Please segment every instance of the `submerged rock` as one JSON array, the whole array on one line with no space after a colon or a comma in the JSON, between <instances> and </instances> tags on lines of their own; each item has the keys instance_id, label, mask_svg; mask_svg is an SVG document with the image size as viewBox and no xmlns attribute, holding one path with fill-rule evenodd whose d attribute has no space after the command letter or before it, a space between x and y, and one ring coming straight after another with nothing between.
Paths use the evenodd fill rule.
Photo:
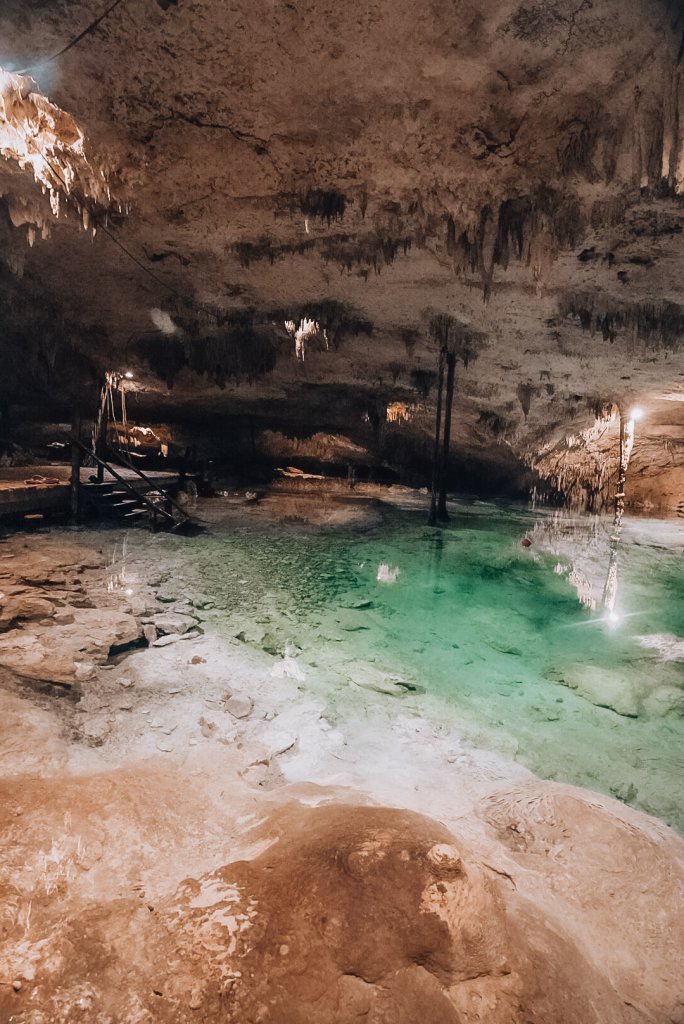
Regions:
<instances>
[{"instance_id":1,"label":"submerged rock","mask_svg":"<svg viewBox=\"0 0 684 1024\"><path fill-rule=\"evenodd\" d=\"M367 663L359 662L353 664L346 669L352 683L363 688L391 696L405 697L409 693L417 693L424 692L424 688L395 674L385 672Z\"/></svg>"},{"instance_id":2,"label":"submerged rock","mask_svg":"<svg viewBox=\"0 0 684 1024\"><path fill-rule=\"evenodd\" d=\"M684 661L684 640L672 634L652 634L640 637L639 639L642 646L657 651L663 661Z\"/></svg>"},{"instance_id":3,"label":"submerged rock","mask_svg":"<svg viewBox=\"0 0 684 1024\"><path fill-rule=\"evenodd\" d=\"M567 666L561 670L549 670L547 677L556 681L569 688L588 701L598 707L607 708L624 717L638 717L640 712L640 689L634 681L629 679L622 673L613 670L587 665L576 664Z\"/></svg>"}]
</instances>

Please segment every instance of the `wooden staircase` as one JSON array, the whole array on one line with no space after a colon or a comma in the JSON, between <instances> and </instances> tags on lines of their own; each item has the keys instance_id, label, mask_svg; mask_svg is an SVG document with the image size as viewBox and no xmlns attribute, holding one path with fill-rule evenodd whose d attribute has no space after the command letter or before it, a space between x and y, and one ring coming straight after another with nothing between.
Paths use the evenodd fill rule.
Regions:
<instances>
[{"instance_id":1,"label":"wooden staircase","mask_svg":"<svg viewBox=\"0 0 684 1024\"><path fill-rule=\"evenodd\" d=\"M97 482L93 481L81 486L82 496L99 518L116 521L123 525L145 525L154 531L161 529L182 530L194 524L189 514L161 487L121 453L117 456L127 469L136 474L135 482L122 474L121 470L96 454L78 438L69 435L69 441L95 462L102 480ZM104 479L105 474L111 476L111 480Z\"/></svg>"}]
</instances>

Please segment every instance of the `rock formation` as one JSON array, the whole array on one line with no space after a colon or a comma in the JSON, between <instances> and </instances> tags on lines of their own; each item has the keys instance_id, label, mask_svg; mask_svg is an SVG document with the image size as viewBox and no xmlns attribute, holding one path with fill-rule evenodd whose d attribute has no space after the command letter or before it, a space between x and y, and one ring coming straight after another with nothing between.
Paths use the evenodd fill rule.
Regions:
<instances>
[{"instance_id":1,"label":"rock formation","mask_svg":"<svg viewBox=\"0 0 684 1024\"><path fill-rule=\"evenodd\" d=\"M0 992L0 1006L16 1024L94 1020L181 1022L344 1022L356 1019L403 1024L426 1020L448 1024L550 1024L621 1024L682 1019L676 991L680 968L673 953L682 937L682 921L664 907L656 913L662 881L680 891L684 881L681 843L598 806L569 788L539 785L494 796L487 811L491 829L502 837L486 854L474 851L439 823L406 811L336 803L313 810L288 805L259 827L270 838L264 853L183 881L171 895L143 902L133 897L72 908L68 919L57 920L54 906L64 900L36 892L32 912L44 930L45 939L4 944L3 969L15 981ZM655 873L647 879L633 878L625 868L657 854ZM86 850L73 861L74 872L89 870ZM658 957L657 977L645 968L651 957ZM612 881L597 889L598 870ZM8 912L7 932L18 928Z\"/></svg>"},{"instance_id":2,"label":"rock formation","mask_svg":"<svg viewBox=\"0 0 684 1024\"><path fill-rule=\"evenodd\" d=\"M581 504L604 505L613 448L566 443L593 430L611 408L637 402L648 410L633 453L634 501L671 511L681 497L682 448L681 157L681 9L676 0L577 0L491 0L472 7L433 0L424 8L397 0L339 6L308 0L299 4L121 1L101 20L86 1L24 4L8 0L0 14L5 122L41 143L37 117L49 118L49 144L63 171L78 148L75 184L55 208L60 181L43 174L1 135L0 191L6 215L2 227L0 406L18 438L27 421L66 421L75 400L92 416L101 371L132 367L131 420L171 423L176 434L249 459L262 431L281 432L295 448L321 433L362 450L367 464L389 466L408 482L425 482L430 453L438 350L445 337L470 354L457 371L453 424L453 482L492 490L538 484ZM298 360L293 332L314 323ZM93 242L75 228L85 222L98 232ZM410 420L390 412L399 403L412 410Z\"/></svg>"}]
</instances>

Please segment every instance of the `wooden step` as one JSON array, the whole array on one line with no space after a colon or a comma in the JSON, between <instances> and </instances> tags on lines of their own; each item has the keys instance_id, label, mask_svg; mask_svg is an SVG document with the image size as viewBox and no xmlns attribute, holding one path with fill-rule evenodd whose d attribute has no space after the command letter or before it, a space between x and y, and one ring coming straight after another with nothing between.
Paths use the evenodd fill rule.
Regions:
<instances>
[{"instance_id":1,"label":"wooden step","mask_svg":"<svg viewBox=\"0 0 684 1024\"><path fill-rule=\"evenodd\" d=\"M101 493L95 496L97 501L102 502L109 502L110 499L115 501L127 496L130 492L121 491L119 492L111 491Z\"/></svg>"}]
</instances>

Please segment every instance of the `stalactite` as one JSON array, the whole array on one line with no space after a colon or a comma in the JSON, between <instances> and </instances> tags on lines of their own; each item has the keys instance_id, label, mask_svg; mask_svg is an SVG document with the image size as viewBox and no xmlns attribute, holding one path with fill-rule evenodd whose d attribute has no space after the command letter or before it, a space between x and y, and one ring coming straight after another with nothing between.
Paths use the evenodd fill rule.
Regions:
<instances>
[{"instance_id":1,"label":"stalactite","mask_svg":"<svg viewBox=\"0 0 684 1024\"><path fill-rule=\"evenodd\" d=\"M85 228L91 227L86 220L91 207L105 212L113 202L107 175L102 166L95 168L86 154L86 139L83 131L73 118L54 104L40 92L34 80L24 75L10 73L0 69L0 156L17 163L21 169L29 170L48 198L51 213L56 219L60 212L60 196L73 198L74 204L82 208ZM38 224L43 215L39 213L39 220L32 222ZM35 231L29 230L30 241Z\"/></svg>"},{"instance_id":2,"label":"stalactite","mask_svg":"<svg viewBox=\"0 0 684 1024\"><path fill-rule=\"evenodd\" d=\"M638 340L648 348L658 350L662 348L676 350L681 347L684 334L684 307L668 302L639 303L620 305L609 303L601 293L565 293L559 301L559 311L562 317L577 318L583 330L601 334L604 340L612 342L619 337L623 340Z\"/></svg>"},{"instance_id":3,"label":"stalactite","mask_svg":"<svg viewBox=\"0 0 684 1024\"><path fill-rule=\"evenodd\" d=\"M411 371L410 377L412 386L423 400L427 399L437 384L438 378L437 374L431 371L416 369Z\"/></svg>"},{"instance_id":4,"label":"stalactite","mask_svg":"<svg viewBox=\"0 0 684 1024\"><path fill-rule=\"evenodd\" d=\"M663 109L653 106L645 113L642 128L642 135L644 142L642 176L646 179L648 187L652 192L661 191L665 176L663 172L664 130Z\"/></svg>"},{"instance_id":5,"label":"stalactite","mask_svg":"<svg viewBox=\"0 0 684 1024\"><path fill-rule=\"evenodd\" d=\"M242 268L247 270L254 264L267 260L272 265L278 260L289 256L316 253L325 261L334 262L350 273L355 269L373 270L377 274L381 273L383 268L392 264L399 254L407 255L413 244L413 238L407 235L395 237L387 235L371 234L361 235L337 234L332 236L304 239L298 242L277 244L266 237L253 242L247 241L235 243L232 248Z\"/></svg>"},{"instance_id":6,"label":"stalactite","mask_svg":"<svg viewBox=\"0 0 684 1024\"><path fill-rule=\"evenodd\" d=\"M479 267L483 290L483 297L486 302L490 296L496 260L496 250L498 235L497 224L493 212L489 206L485 206L481 211L478 233Z\"/></svg>"},{"instance_id":7,"label":"stalactite","mask_svg":"<svg viewBox=\"0 0 684 1024\"><path fill-rule=\"evenodd\" d=\"M443 386L446 350L442 347L439 353L437 381L437 396L433 454L432 473L431 498L428 519L428 525L434 526L437 522L437 496L441 466L440 443L442 424L442 412Z\"/></svg>"},{"instance_id":8,"label":"stalactite","mask_svg":"<svg viewBox=\"0 0 684 1024\"><path fill-rule=\"evenodd\" d=\"M595 200L592 206L590 218L591 225L594 230L599 230L606 227L611 228L623 222L627 205L627 201L625 196L619 195L603 199Z\"/></svg>"},{"instance_id":9,"label":"stalactite","mask_svg":"<svg viewBox=\"0 0 684 1024\"><path fill-rule=\"evenodd\" d=\"M284 324L286 330L293 338L295 342L295 355L297 360L303 363L305 359L306 348L312 339L319 337L323 339L326 349L330 348L329 347L326 329L321 327L317 320L304 317L297 322L293 320L286 320Z\"/></svg>"},{"instance_id":10,"label":"stalactite","mask_svg":"<svg viewBox=\"0 0 684 1024\"><path fill-rule=\"evenodd\" d=\"M531 402L534 397L538 397L539 393L539 389L530 383L520 383L516 389L516 393L519 400L526 422L530 411Z\"/></svg>"},{"instance_id":11,"label":"stalactite","mask_svg":"<svg viewBox=\"0 0 684 1024\"><path fill-rule=\"evenodd\" d=\"M533 194L513 197L503 200L495 213L488 204L480 211L477 229L465 228L459 233L455 219L449 214L446 223L446 251L453 259L456 272L460 274L478 272L486 300L489 296L493 285L495 267L500 266L505 270L513 260L533 268L535 281L541 277L544 259L550 262L562 251L576 246L584 233L584 217L578 200L573 196L547 188L542 188Z\"/></svg>"},{"instance_id":12,"label":"stalactite","mask_svg":"<svg viewBox=\"0 0 684 1024\"><path fill-rule=\"evenodd\" d=\"M567 436L553 446L549 446L529 459L529 464L550 487L556 498L570 507L593 512L600 512L606 509L614 495L616 478L618 473L618 449L615 426L619 419L619 411L615 402L593 399L601 414L595 421L594 425L576 435Z\"/></svg>"},{"instance_id":13,"label":"stalactite","mask_svg":"<svg viewBox=\"0 0 684 1024\"><path fill-rule=\"evenodd\" d=\"M379 275L384 267L392 265L400 252L407 255L413 244L412 237L394 237L375 235L366 237L350 236L343 238L323 239L318 246L324 259L335 262L350 273L355 267L371 269Z\"/></svg>"},{"instance_id":14,"label":"stalactite","mask_svg":"<svg viewBox=\"0 0 684 1024\"><path fill-rule=\"evenodd\" d=\"M361 315L350 306L333 299L324 299L310 303L294 309L272 311L263 318L270 321L282 322L291 320L298 324L303 320L315 321L326 334L326 342L334 349L338 349L346 335L373 335L373 323Z\"/></svg>"},{"instance_id":15,"label":"stalactite","mask_svg":"<svg viewBox=\"0 0 684 1024\"><path fill-rule=\"evenodd\" d=\"M403 402L395 401L387 405L386 414L386 422L391 423L410 422L415 414L416 406Z\"/></svg>"},{"instance_id":16,"label":"stalactite","mask_svg":"<svg viewBox=\"0 0 684 1024\"><path fill-rule=\"evenodd\" d=\"M511 428L511 424L503 417L492 410L483 410L479 412L477 423L485 428L497 439L503 438L507 434Z\"/></svg>"},{"instance_id":17,"label":"stalactite","mask_svg":"<svg viewBox=\"0 0 684 1024\"><path fill-rule=\"evenodd\" d=\"M171 388L181 371L186 368L198 375L205 376L214 383L223 388L230 379L253 381L270 373L275 367L277 351L274 341L261 332L255 330L249 320L231 326L224 333L206 336L189 336L181 337L159 334L141 337L133 343L132 350L136 355L144 360L155 375Z\"/></svg>"},{"instance_id":18,"label":"stalactite","mask_svg":"<svg viewBox=\"0 0 684 1024\"><path fill-rule=\"evenodd\" d=\"M335 190L312 189L302 196L300 202L301 211L305 216L325 220L329 227L332 221L338 221L343 219L346 207L346 198L344 194Z\"/></svg>"},{"instance_id":19,"label":"stalactite","mask_svg":"<svg viewBox=\"0 0 684 1024\"><path fill-rule=\"evenodd\" d=\"M419 331L413 328L400 328L399 335L404 346L408 358L411 359L414 351L420 339L420 335Z\"/></svg>"},{"instance_id":20,"label":"stalactite","mask_svg":"<svg viewBox=\"0 0 684 1024\"><path fill-rule=\"evenodd\" d=\"M276 245L269 238L263 238L253 242L243 242L235 243L232 248L242 268L247 269L253 264L266 260L273 265L277 259L291 255L301 255L317 247L317 239L304 240L300 242Z\"/></svg>"},{"instance_id":21,"label":"stalactite","mask_svg":"<svg viewBox=\"0 0 684 1024\"><path fill-rule=\"evenodd\" d=\"M271 373L275 367L277 351L274 341L263 333L255 330L248 320L242 324L233 327L224 334L203 338L191 339L188 345L188 365L193 372L206 376L220 387L224 387L229 379L252 382Z\"/></svg>"},{"instance_id":22,"label":"stalactite","mask_svg":"<svg viewBox=\"0 0 684 1024\"><path fill-rule=\"evenodd\" d=\"M174 337L155 335L137 340L133 345L134 353L144 360L152 372L171 389L177 377L187 364L187 354L184 342Z\"/></svg>"},{"instance_id":23,"label":"stalactite","mask_svg":"<svg viewBox=\"0 0 684 1024\"><path fill-rule=\"evenodd\" d=\"M562 124L559 130L562 135L562 141L558 149L557 154L560 172L565 175L579 175L589 182L594 183L601 179L594 164L594 156L600 129L600 110L591 110L583 117L575 117Z\"/></svg>"}]
</instances>

